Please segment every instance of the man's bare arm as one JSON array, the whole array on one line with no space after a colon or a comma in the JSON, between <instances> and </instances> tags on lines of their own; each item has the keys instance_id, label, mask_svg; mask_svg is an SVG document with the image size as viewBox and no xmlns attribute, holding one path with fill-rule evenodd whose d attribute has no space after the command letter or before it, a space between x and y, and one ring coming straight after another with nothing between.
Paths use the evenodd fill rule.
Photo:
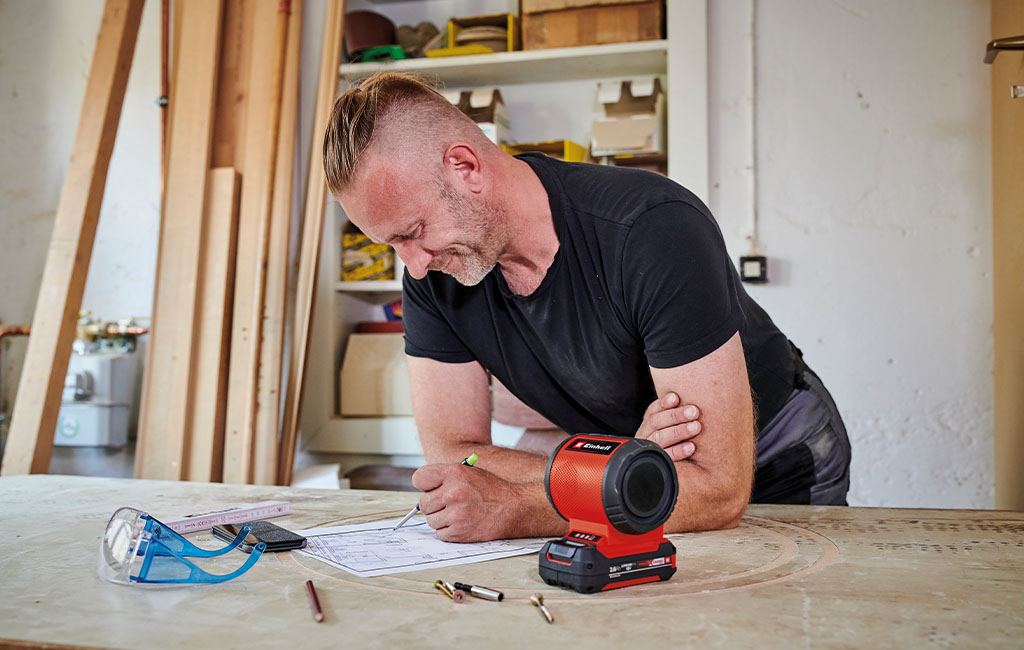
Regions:
<instances>
[{"instance_id":1,"label":"man's bare arm","mask_svg":"<svg viewBox=\"0 0 1024 650\"><path fill-rule=\"evenodd\" d=\"M441 539L449 541L475 541L500 538L564 534L567 525L550 506L543 488L543 478L548 456L493 445L490 433L490 406L486 373L478 363L449 364L422 358L409 357L408 362L417 426L428 465L417 471L413 478L415 486L426 493L419 504ZM679 448L703 428L692 430L688 426L696 415L687 416L688 407L664 395L645 415L644 433L664 446ZM473 452L481 458L471 471L457 463ZM692 453L691 449L681 453L683 457Z\"/></svg>"},{"instance_id":2,"label":"man's bare arm","mask_svg":"<svg viewBox=\"0 0 1024 650\"><path fill-rule=\"evenodd\" d=\"M420 357L407 357L416 423L427 462L431 464L459 462L472 453L477 453L480 459L477 465L503 478L520 482L543 479L547 458L538 454L493 445L491 435L491 410L487 374L479 363L444 363Z\"/></svg>"},{"instance_id":3,"label":"man's bare arm","mask_svg":"<svg viewBox=\"0 0 1024 650\"><path fill-rule=\"evenodd\" d=\"M683 366L667 369L650 369L659 396L673 391L686 402L701 405L701 433L694 452L687 460L674 462L681 483L676 507L666 526L666 531L675 532L729 528L737 525L749 501L752 486L755 442L752 404L748 377L740 338L738 332L718 349L705 357ZM646 436L660 444L659 435Z\"/></svg>"},{"instance_id":4,"label":"man's bare arm","mask_svg":"<svg viewBox=\"0 0 1024 650\"><path fill-rule=\"evenodd\" d=\"M549 505L543 490L543 476L546 469L547 456L492 445L490 399L486 373L477 362L453 364L423 358L407 357L416 423L427 464L413 476L415 486L424 491L419 505L442 540L450 541L479 541L492 539L564 534L567 525ZM471 469L457 463L474 452L480 457Z\"/></svg>"}]
</instances>

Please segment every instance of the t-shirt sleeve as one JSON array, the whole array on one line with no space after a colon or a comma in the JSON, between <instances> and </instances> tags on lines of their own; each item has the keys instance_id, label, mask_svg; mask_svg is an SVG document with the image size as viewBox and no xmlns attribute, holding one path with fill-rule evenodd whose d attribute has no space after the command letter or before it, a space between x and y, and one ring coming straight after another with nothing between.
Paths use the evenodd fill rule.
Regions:
<instances>
[{"instance_id":1,"label":"t-shirt sleeve","mask_svg":"<svg viewBox=\"0 0 1024 650\"><path fill-rule=\"evenodd\" d=\"M465 346L455 333L439 308L434 289L428 278L416 280L406 271L403 277L403 322L406 355L429 358L448 363L459 363L472 361L476 358Z\"/></svg>"},{"instance_id":2,"label":"t-shirt sleeve","mask_svg":"<svg viewBox=\"0 0 1024 650\"><path fill-rule=\"evenodd\" d=\"M737 279L719 229L711 217L692 205L681 201L670 201L654 207L638 217L625 241L622 256L623 289L624 299L635 327L641 336L648 365L658 368L671 368L697 360L716 350L740 329L744 318L738 299Z\"/></svg>"}]
</instances>

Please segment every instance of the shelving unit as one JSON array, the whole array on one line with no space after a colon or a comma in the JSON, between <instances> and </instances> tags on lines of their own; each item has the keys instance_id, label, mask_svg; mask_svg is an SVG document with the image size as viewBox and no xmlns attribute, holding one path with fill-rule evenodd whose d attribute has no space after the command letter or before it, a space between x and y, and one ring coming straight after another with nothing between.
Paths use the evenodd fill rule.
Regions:
<instances>
[{"instance_id":1,"label":"shelving unit","mask_svg":"<svg viewBox=\"0 0 1024 650\"><path fill-rule=\"evenodd\" d=\"M379 71L412 72L431 74L448 85L460 86L516 84L660 74L666 73L668 40L659 40L617 44L497 53L484 55L409 59L390 62L342 64L339 71L344 78L361 79Z\"/></svg>"},{"instance_id":2,"label":"shelving unit","mask_svg":"<svg viewBox=\"0 0 1024 650\"><path fill-rule=\"evenodd\" d=\"M513 87L530 84L659 75L664 76L668 102L668 151L680 153L669 156L669 175L706 200L708 171L707 120L707 0L673 0L667 2L666 27L668 39L610 45L523 51L459 57L413 59L382 63L340 64L339 72L345 80L357 80L381 70L429 73L447 88L483 86ZM343 215L338 205L330 202L321 257L316 310L303 409L301 446L306 451L367 456L419 456L421 452L413 418L406 416L378 418L343 418L338 415L339 370L347 335L360 316L401 297L401 281L373 282L339 282L339 248ZM495 424L491 431L496 444L513 444L520 430Z\"/></svg>"},{"instance_id":3,"label":"shelving unit","mask_svg":"<svg viewBox=\"0 0 1024 650\"><path fill-rule=\"evenodd\" d=\"M383 280L381 281L339 281L335 283L335 290L342 292L369 293L386 293L401 292L402 288L402 284L401 280Z\"/></svg>"}]
</instances>

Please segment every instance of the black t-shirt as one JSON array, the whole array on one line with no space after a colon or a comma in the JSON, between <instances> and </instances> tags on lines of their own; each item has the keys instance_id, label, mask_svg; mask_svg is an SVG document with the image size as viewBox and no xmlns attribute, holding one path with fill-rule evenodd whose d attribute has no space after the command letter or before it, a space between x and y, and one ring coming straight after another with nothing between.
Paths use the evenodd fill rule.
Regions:
<instances>
[{"instance_id":1,"label":"black t-shirt","mask_svg":"<svg viewBox=\"0 0 1024 650\"><path fill-rule=\"evenodd\" d=\"M675 367L702 358L740 331L761 428L783 404L793 388L794 355L788 340L744 290L715 220L699 198L670 180L646 171L557 161L536 153L518 156L532 167L546 189L560 247L540 286L528 297L512 294L497 266L475 287L466 287L441 272L430 272L420 281L405 273L403 302L406 354L454 363L477 360L526 404L568 433L634 434L656 393L649 369Z\"/></svg>"}]
</instances>

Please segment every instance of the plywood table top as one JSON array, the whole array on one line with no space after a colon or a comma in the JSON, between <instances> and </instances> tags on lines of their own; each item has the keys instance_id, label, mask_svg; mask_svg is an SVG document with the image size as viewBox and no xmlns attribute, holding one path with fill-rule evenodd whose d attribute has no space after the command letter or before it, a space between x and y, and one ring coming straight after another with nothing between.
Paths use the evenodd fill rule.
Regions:
<instances>
[{"instance_id":1,"label":"plywood table top","mask_svg":"<svg viewBox=\"0 0 1024 650\"><path fill-rule=\"evenodd\" d=\"M536 555L374 578L359 578L296 553L267 554L249 573L229 583L153 589L109 584L96 577L99 539L110 514L119 506L132 505L160 518L271 499L290 500L292 515L274 521L295 529L401 517L416 500L416 494L357 490L328 491L270 487L37 475L0 478L0 637L15 647L51 646L190 648L449 647L493 648L604 647L627 648L682 647L955 647L1020 648L1024 643L1024 512L848 508L799 506L751 506L739 527L733 530L669 536L677 548L677 572L671 581L585 596L546 585L538 575ZM506 593L502 603L473 599L457 605L432 589L436 578L494 587ZM309 578L316 584L327 619L321 625L313 622L303 583ZM556 623L548 625L528 600L532 593L542 593ZM207 532L191 537L198 545L218 545Z\"/></svg>"}]
</instances>

